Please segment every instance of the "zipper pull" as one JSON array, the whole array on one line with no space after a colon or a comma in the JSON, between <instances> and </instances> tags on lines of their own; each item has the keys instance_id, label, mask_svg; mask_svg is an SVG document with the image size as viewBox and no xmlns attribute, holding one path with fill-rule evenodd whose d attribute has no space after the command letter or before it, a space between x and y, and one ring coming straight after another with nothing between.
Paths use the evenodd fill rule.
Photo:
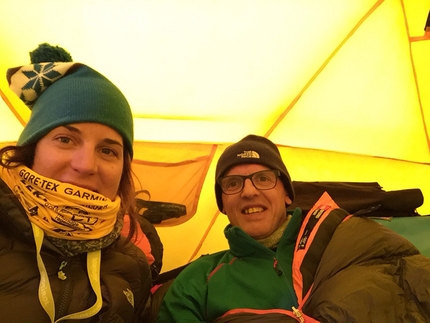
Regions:
<instances>
[{"instance_id":1,"label":"zipper pull","mask_svg":"<svg viewBox=\"0 0 430 323\"><path fill-rule=\"evenodd\" d=\"M274 259L274 263L273 265L275 270L279 277L280 276L281 276L283 272L281 271L283 270L279 269L278 265L278 261L275 257Z\"/></svg>"},{"instance_id":2,"label":"zipper pull","mask_svg":"<svg viewBox=\"0 0 430 323\"><path fill-rule=\"evenodd\" d=\"M58 278L61 280L66 280L67 278L67 277L63 271L61 270L67 265L67 261L62 261L60 265L59 270L57 274Z\"/></svg>"},{"instance_id":3,"label":"zipper pull","mask_svg":"<svg viewBox=\"0 0 430 323\"><path fill-rule=\"evenodd\" d=\"M302 323L304 322L304 319L301 312L293 306L292 309L293 312L296 317L298 318L299 322L303 322Z\"/></svg>"}]
</instances>

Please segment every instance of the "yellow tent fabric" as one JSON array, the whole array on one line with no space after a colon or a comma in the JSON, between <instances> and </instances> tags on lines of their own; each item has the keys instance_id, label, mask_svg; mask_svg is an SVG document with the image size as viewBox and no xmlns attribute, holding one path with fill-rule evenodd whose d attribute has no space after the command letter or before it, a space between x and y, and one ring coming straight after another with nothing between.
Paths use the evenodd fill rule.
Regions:
<instances>
[{"instance_id":1,"label":"yellow tent fabric","mask_svg":"<svg viewBox=\"0 0 430 323\"><path fill-rule=\"evenodd\" d=\"M66 48L76 62L82 62L100 71L118 85L130 102L135 117L136 156L133 167L138 179L138 189L149 191L151 200L178 203L186 206L187 214L156 226L165 248L163 271L178 267L203 254L227 248L222 231L228 219L217 211L214 194L214 167L219 156L228 144L252 133L266 136L278 144L293 179L299 181L347 181L378 182L387 190L421 188L425 199L419 214L430 214L430 151L429 136L430 112L430 38L425 32L430 3L423 0L301 0L207 0L162 0L158 1L78 0L71 3L52 0L31 1L24 0L0 2L0 74L5 75L7 68L27 64L30 51L45 42ZM28 111L9 89L3 76L0 81L0 146L16 141L29 115Z\"/></svg>"}]
</instances>

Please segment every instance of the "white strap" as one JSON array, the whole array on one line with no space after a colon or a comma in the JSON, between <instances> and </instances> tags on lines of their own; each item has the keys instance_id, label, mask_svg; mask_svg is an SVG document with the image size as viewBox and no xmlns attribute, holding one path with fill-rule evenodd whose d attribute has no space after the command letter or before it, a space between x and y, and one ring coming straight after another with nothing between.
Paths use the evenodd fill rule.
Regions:
<instances>
[{"instance_id":1,"label":"white strap","mask_svg":"<svg viewBox=\"0 0 430 323\"><path fill-rule=\"evenodd\" d=\"M31 222L35 240L37 255L37 263L40 275L40 280L38 294L40 302L45 311L48 315L52 323L59 322L66 319L82 319L91 317L98 313L102 306L102 300L100 280L101 249L87 253L87 271L92 288L96 296L96 301L94 305L83 311L67 315L55 321L55 306L47 272L40 253L44 235L44 231Z\"/></svg>"}]
</instances>

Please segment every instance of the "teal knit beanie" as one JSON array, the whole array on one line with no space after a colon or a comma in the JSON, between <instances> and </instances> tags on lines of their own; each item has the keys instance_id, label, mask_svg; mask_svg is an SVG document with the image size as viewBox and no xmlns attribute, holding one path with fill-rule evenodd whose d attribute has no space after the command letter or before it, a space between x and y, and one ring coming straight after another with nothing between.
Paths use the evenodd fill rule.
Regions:
<instances>
[{"instance_id":1,"label":"teal knit beanie","mask_svg":"<svg viewBox=\"0 0 430 323\"><path fill-rule=\"evenodd\" d=\"M131 156L133 156L133 120L130 107L126 99L119 89L103 75L86 65L72 62L41 62L9 69L7 73L7 78L10 87L31 110L31 115L29 121L20 136L17 145L22 146L36 142L56 127L73 123L92 122L106 125L117 131L123 138L125 147Z\"/></svg>"}]
</instances>

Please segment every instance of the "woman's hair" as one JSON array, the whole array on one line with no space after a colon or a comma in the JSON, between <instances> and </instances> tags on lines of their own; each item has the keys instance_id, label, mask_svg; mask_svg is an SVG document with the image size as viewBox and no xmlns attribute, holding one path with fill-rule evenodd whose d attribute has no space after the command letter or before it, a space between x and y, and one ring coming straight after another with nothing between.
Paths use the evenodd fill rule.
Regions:
<instances>
[{"instance_id":1,"label":"woman's hair","mask_svg":"<svg viewBox=\"0 0 430 323\"><path fill-rule=\"evenodd\" d=\"M128 151L124 148L124 161L122 174L118 190L118 194L121 199L121 210L123 214L127 214L131 217L130 228L127 240L128 241L136 234L137 228L137 222L138 214L135 205L135 189L131 164L131 157ZM0 166L10 169L22 165L32 168L33 164L37 142L31 144L20 146L9 145L0 149Z\"/></svg>"},{"instance_id":2,"label":"woman's hair","mask_svg":"<svg viewBox=\"0 0 430 323\"><path fill-rule=\"evenodd\" d=\"M30 168L32 167L34 160L35 152L37 143L34 143L23 146L15 146L11 145L3 147L0 151L0 166L10 169L22 165L26 166Z\"/></svg>"}]
</instances>

